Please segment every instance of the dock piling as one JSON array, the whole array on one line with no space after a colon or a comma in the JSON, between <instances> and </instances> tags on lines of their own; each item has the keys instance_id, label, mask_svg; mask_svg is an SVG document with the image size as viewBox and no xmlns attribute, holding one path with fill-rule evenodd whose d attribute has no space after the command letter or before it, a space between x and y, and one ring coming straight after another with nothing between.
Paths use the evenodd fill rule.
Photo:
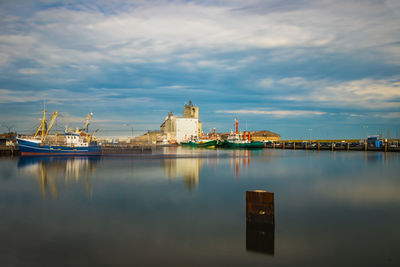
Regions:
<instances>
[{"instance_id":1,"label":"dock piling","mask_svg":"<svg viewBox=\"0 0 400 267\"><path fill-rule=\"evenodd\" d=\"M264 190L255 190L253 191L246 191L246 250L258 252L266 254L274 255L274 237L275 233L274 208L274 194Z\"/></svg>"}]
</instances>

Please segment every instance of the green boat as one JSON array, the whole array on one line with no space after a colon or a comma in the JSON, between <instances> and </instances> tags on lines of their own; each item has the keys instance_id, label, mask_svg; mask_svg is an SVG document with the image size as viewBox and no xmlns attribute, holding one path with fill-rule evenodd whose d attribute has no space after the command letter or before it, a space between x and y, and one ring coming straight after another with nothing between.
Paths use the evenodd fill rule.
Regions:
<instances>
[{"instance_id":1,"label":"green boat","mask_svg":"<svg viewBox=\"0 0 400 267\"><path fill-rule=\"evenodd\" d=\"M264 147L264 143L263 142L255 141L251 141L245 138L240 134L238 133L238 129L236 133L231 132L227 139L223 143L223 147L228 148L262 148Z\"/></svg>"},{"instance_id":2,"label":"green boat","mask_svg":"<svg viewBox=\"0 0 400 267\"><path fill-rule=\"evenodd\" d=\"M181 142L181 146L199 147L215 147L215 146L217 142L216 140L205 140L193 141L191 140L187 142Z\"/></svg>"},{"instance_id":3,"label":"green boat","mask_svg":"<svg viewBox=\"0 0 400 267\"><path fill-rule=\"evenodd\" d=\"M238 140L236 141L225 141L224 143L224 147L229 148L263 148L265 143L257 141L252 141L250 142L246 140Z\"/></svg>"}]
</instances>

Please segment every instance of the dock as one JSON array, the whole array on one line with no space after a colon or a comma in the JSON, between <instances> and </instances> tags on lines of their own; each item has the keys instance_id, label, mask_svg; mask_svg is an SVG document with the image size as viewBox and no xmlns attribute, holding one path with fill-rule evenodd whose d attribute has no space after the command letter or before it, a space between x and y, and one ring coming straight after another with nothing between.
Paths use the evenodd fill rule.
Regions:
<instances>
[{"instance_id":1,"label":"dock","mask_svg":"<svg viewBox=\"0 0 400 267\"><path fill-rule=\"evenodd\" d=\"M101 146L102 155L126 155L145 154L152 154L153 148L152 146L148 145L113 145L111 146Z\"/></svg>"},{"instance_id":2,"label":"dock","mask_svg":"<svg viewBox=\"0 0 400 267\"><path fill-rule=\"evenodd\" d=\"M319 150L338 151L368 151L391 152L400 152L400 139L393 139L383 142L381 146L377 146L367 142L363 142L359 139L334 139L332 140L283 140L267 142L264 142L264 148L269 149L276 149L307 150L314 150L321 151ZM160 147L164 147L165 145L158 146L156 145L145 144L133 145L126 144L124 145L105 145L101 146L101 155L133 155L152 154L154 150ZM20 151L17 145L10 145L6 146L0 146L0 156L20 156Z\"/></svg>"},{"instance_id":3,"label":"dock","mask_svg":"<svg viewBox=\"0 0 400 267\"><path fill-rule=\"evenodd\" d=\"M20 154L20 150L17 148L13 146L0 146L0 156L19 156Z\"/></svg>"},{"instance_id":4,"label":"dock","mask_svg":"<svg viewBox=\"0 0 400 267\"><path fill-rule=\"evenodd\" d=\"M331 140L283 140L271 142L266 142L264 146L265 148L280 149L290 149L297 150L295 149L306 150L317 150L346 151L370 151L393 152L400 152L400 139L393 139L382 142L382 145L378 146L374 144L358 139L333 139Z\"/></svg>"}]
</instances>

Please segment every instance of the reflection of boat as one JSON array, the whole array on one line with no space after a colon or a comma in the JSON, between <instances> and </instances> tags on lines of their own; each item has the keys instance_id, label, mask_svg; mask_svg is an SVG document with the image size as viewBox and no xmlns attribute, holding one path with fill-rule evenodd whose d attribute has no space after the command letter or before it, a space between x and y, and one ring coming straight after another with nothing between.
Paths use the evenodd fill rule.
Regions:
<instances>
[{"instance_id":1,"label":"reflection of boat","mask_svg":"<svg viewBox=\"0 0 400 267\"><path fill-rule=\"evenodd\" d=\"M85 185L86 190L89 195L91 194L91 188L89 180L89 174L93 172L97 163L100 159L100 156L63 157L45 157L47 156L39 157L25 156L27 157L21 157L18 162L18 167L19 171L29 174L34 176L41 188L43 198L45 198L47 193L47 188L49 188L53 198L57 198L59 190L59 187L65 187L69 182L77 183L81 180L83 180Z\"/></svg>"},{"instance_id":2,"label":"reflection of boat","mask_svg":"<svg viewBox=\"0 0 400 267\"><path fill-rule=\"evenodd\" d=\"M29 139L17 138L19 148L21 152L21 155L87 155L101 154L101 150L96 141L93 140L93 134L91 135L84 130L88 125L92 114L89 114L86 119L86 123L82 129L77 129L74 131L70 130L66 130L64 134L65 140L57 140L58 135L55 140L48 141L48 135L51 128L57 115L57 110L53 115L52 119L48 127L45 115L46 110L44 108L43 113L43 119L34 136L35 139Z\"/></svg>"},{"instance_id":3,"label":"reflection of boat","mask_svg":"<svg viewBox=\"0 0 400 267\"><path fill-rule=\"evenodd\" d=\"M199 139L201 140L194 141L190 140L187 142L181 142L182 146L200 147L215 147L217 140Z\"/></svg>"}]
</instances>

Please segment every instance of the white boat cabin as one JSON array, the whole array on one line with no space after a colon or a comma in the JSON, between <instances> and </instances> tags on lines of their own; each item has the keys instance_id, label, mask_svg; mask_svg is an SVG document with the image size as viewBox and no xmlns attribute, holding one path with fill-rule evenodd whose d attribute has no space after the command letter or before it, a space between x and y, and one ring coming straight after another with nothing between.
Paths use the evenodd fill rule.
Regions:
<instances>
[{"instance_id":1,"label":"white boat cabin","mask_svg":"<svg viewBox=\"0 0 400 267\"><path fill-rule=\"evenodd\" d=\"M84 138L81 137L80 134L70 133L65 133L66 141L67 145L71 146L80 147L88 147L88 143L86 142L85 142Z\"/></svg>"}]
</instances>

